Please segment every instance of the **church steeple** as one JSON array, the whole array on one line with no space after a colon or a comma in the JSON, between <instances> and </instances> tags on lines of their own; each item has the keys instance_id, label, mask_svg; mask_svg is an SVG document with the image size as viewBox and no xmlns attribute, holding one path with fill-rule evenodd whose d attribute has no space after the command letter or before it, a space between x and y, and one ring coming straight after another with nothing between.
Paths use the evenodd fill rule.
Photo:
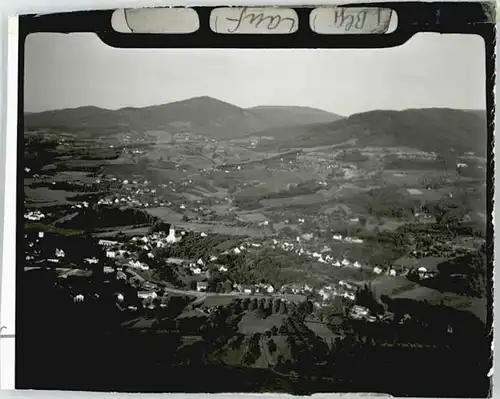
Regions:
<instances>
[{"instance_id":1,"label":"church steeple","mask_svg":"<svg viewBox=\"0 0 500 399\"><path fill-rule=\"evenodd\" d=\"M170 224L169 233L166 239L168 243L173 243L177 241L176 239L175 230L174 226Z\"/></svg>"}]
</instances>

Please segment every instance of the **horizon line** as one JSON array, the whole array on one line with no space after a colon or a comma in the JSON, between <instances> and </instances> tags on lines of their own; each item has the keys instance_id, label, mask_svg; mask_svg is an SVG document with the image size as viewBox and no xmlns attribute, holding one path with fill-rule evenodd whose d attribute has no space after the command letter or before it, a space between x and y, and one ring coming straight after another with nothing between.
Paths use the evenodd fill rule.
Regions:
<instances>
[{"instance_id":1,"label":"horizon line","mask_svg":"<svg viewBox=\"0 0 500 399\"><path fill-rule=\"evenodd\" d=\"M153 104L141 106L124 106L117 108L106 108L90 104L73 107L57 108L33 111L24 110L23 115L32 114L39 114L49 112L54 112L71 110L75 110L83 108L96 108L101 110L114 112L127 109L133 109L138 110L153 107L159 107L191 100L206 98L218 101L245 110L249 110L261 107L292 107L313 109L341 117L346 118L356 114L377 111L401 111L415 109L450 109L466 111L482 111L486 112L487 108L457 108L441 106L415 107L400 109L379 108L355 112L347 115L342 115L335 112L308 105L295 105L273 104L261 104L248 107L244 107L207 95L201 95L163 103Z\"/></svg>"}]
</instances>

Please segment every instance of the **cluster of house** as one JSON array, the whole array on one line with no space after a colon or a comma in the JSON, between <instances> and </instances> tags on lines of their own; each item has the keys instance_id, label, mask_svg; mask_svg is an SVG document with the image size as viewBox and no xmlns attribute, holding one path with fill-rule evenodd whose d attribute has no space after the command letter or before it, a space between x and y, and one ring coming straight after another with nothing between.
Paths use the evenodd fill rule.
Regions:
<instances>
[{"instance_id":1,"label":"cluster of house","mask_svg":"<svg viewBox=\"0 0 500 399\"><path fill-rule=\"evenodd\" d=\"M174 203L156 197L157 193L157 188L142 188L134 189L131 187L125 187L126 193L100 198L97 203L99 205L106 205L110 206L114 205L119 206L128 206L136 208L170 207L174 210L189 216L186 212L192 212L191 218L198 216L200 212L202 216L206 216L210 214L210 210L200 205L191 207L189 202L183 203L181 201ZM171 192L177 192L177 188L170 186L169 188L166 184L162 184L157 187L166 188L167 186ZM182 186L189 185L189 182L183 182L178 185ZM124 180L122 184L129 184L129 180ZM137 181L131 181L132 185ZM202 202L198 200L197 203L199 204Z\"/></svg>"},{"instance_id":2,"label":"cluster of house","mask_svg":"<svg viewBox=\"0 0 500 399\"><path fill-rule=\"evenodd\" d=\"M233 287L234 291L240 293L249 295L256 294L272 294L275 292L275 288L270 284L260 283L252 285L247 285L235 283L234 282Z\"/></svg>"},{"instance_id":3,"label":"cluster of house","mask_svg":"<svg viewBox=\"0 0 500 399\"><path fill-rule=\"evenodd\" d=\"M157 188L150 188L151 181L146 180L142 181L136 180L121 179L114 177L110 177L105 180L121 185L128 192L127 195L110 196L99 199L97 203L99 205L125 205L137 207L163 206L166 205L157 199L152 198L148 203L146 198L150 198L157 192ZM102 179L96 179L95 183L100 184Z\"/></svg>"},{"instance_id":4,"label":"cluster of house","mask_svg":"<svg viewBox=\"0 0 500 399\"><path fill-rule=\"evenodd\" d=\"M153 248L161 248L179 242L185 234L183 230L178 237L175 230L172 226L167 235L161 232L141 237L133 237L131 240L139 249L146 252L148 258L153 259L155 256L153 252ZM132 269L141 270L149 270L149 266L144 262L135 259L130 251L122 249L120 243L114 241L104 240L100 240L100 245L106 246L106 256L117 260L126 258L126 260L122 265ZM167 258L166 263L181 266L190 271L194 275L202 277L203 275L209 279L209 272L204 261L200 258L195 262L179 258ZM206 285L204 281L199 281L197 288L199 291L206 290ZM228 270L224 265L219 265L219 271L224 272ZM216 261L218 257L211 256L209 261ZM199 236L206 237L206 233L202 232Z\"/></svg>"},{"instance_id":5,"label":"cluster of house","mask_svg":"<svg viewBox=\"0 0 500 399\"><path fill-rule=\"evenodd\" d=\"M377 321L377 318L373 315L371 314L370 310L365 307L357 305L355 305L350 309L349 313L349 317L352 319L357 320L363 320L368 322L372 322L372 323Z\"/></svg>"},{"instance_id":6,"label":"cluster of house","mask_svg":"<svg viewBox=\"0 0 500 399\"><path fill-rule=\"evenodd\" d=\"M357 287L347 282L340 280L337 286L329 285L325 286L318 290L318 293L322 299L325 302L334 298L335 297L343 297L352 301L354 301L356 298Z\"/></svg>"},{"instance_id":7,"label":"cluster of house","mask_svg":"<svg viewBox=\"0 0 500 399\"><path fill-rule=\"evenodd\" d=\"M24 214L24 218L28 220L35 221L39 221L45 218L46 215L39 211L40 210L35 210L33 211L29 211Z\"/></svg>"},{"instance_id":8,"label":"cluster of house","mask_svg":"<svg viewBox=\"0 0 500 399\"><path fill-rule=\"evenodd\" d=\"M305 256L320 263L328 264L335 267L348 267L360 269L368 269L377 275L385 274L389 276L398 276L406 271L397 268L389 267L384 268L377 266L373 266L364 265L357 260L353 261L345 257L337 258L331 255L332 248L326 245L325 244L321 250L314 251L305 248L301 243L313 240L313 234L304 234L296 238L297 243L293 243L285 241L272 240L271 248L279 248L287 252L292 252L300 256ZM336 241L341 241L348 243L353 243L357 244L363 242L363 240L358 238L344 237L339 234L337 234L332 237Z\"/></svg>"},{"instance_id":9,"label":"cluster of house","mask_svg":"<svg viewBox=\"0 0 500 399\"><path fill-rule=\"evenodd\" d=\"M143 207L145 208L159 206L166 206L166 204L162 202L157 199L152 199L148 201L140 197L135 197L133 193L132 195L122 196L115 196L102 198L98 200L97 205L125 205L135 207ZM140 192L138 193L134 193L139 195L144 193Z\"/></svg>"},{"instance_id":10,"label":"cluster of house","mask_svg":"<svg viewBox=\"0 0 500 399\"><path fill-rule=\"evenodd\" d=\"M279 292L282 294L286 294L301 295L313 292L313 287L312 287L306 283L291 283L289 284L285 284L281 286Z\"/></svg>"},{"instance_id":11,"label":"cluster of house","mask_svg":"<svg viewBox=\"0 0 500 399\"><path fill-rule=\"evenodd\" d=\"M131 238L131 242L138 246L136 247L147 252L147 257L153 260L155 256L153 252L153 248L163 248L170 244L174 244L180 241L185 233L181 231L181 236L177 236L175 229L171 226L168 235L161 232L155 233L141 237L136 236ZM124 244L114 241L101 239L98 244L105 247L106 257L119 259L126 258L130 258L133 254L128 250L122 248ZM129 259L128 264L129 267L143 270L147 270L150 268L146 264L135 259Z\"/></svg>"},{"instance_id":12,"label":"cluster of house","mask_svg":"<svg viewBox=\"0 0 500 399\"><path fill-rule=\"evenodd\" d=\"M75 204L71 206L71 209L77 209L88 208L90 204L86 201L83 201L85 202Z\"/></svg>"},{"instance_id":13,"label":"cluster of house","mask_svg":"<svg viewBox=\"0 0 500 399\"><path fill-rule=\"evenodd\" d=\"M318 262L331 265L337 267L346 267L363 268L364 266L357 261L352 261L343 257L341 260L334 258L332 255L324 253L330 250L328 247L324 248L322 252L311 251L307 249L304 249L301 245L293 243L285 242L280 243L277 239L273 239L272 248L279 248L287 252L293 252L300 256L305 256L310 258ZM301 237L297 237L297 241L300 243L301 239L309 235L304 235Z\"/></svg>"},{"instance_id":14,"label":"cluster of house","mask_svg":"<svg viewBox=\"0 0 500 399\"><path fill-rule=\"evenodd\" d=\"M188 262L186 266L190 271L193 275L200 275L203 273L207 278L211 277L209 271L204 267L206 266L204 261L200 258L195 262Z\"/></svg>"},{"instance_id":15,"label":"cluster of house","mask_svg":"<svg viewBox=\"0 0 500 399\"><path fill-rule=\"evenodd\" d=\"M340 234L337 234L333 235L333 240L348 243L353 243L360 244L364 242L363 239L358 238L354 237L344 237Z\"/></svg>"},{"instance_id":16,"label":"cluster of house","mask_svg":"<svg viewBox=\"0 0 500 399\"><path fill-rule=\"evenodd\" d=\"M301 155L297 155L294 160L284 158L280 158L281 165L280 166L281 171L286 166L289 171L297 171L304 168L313 170L320 173L327 173L331 169L338 166L336 162L332 162L329 158L328 160L321 157L320 154L315 154L315 156Z\"/></svg>"}]
</instances>

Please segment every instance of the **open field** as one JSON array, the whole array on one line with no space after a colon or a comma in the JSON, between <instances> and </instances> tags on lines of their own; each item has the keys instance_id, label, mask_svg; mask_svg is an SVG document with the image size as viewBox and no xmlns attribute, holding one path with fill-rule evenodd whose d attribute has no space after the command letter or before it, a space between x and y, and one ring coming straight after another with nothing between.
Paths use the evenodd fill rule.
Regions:
<instances>
[{"instance_id":1,"label":"open field","mask_svg":"<svg viewBox=\"0 0 500 399\"><path fill-rule=\"evenodd\" d=\"M154 208L148 208L146 211L150 214L155 217L157 217L167 222L177 222L182 220L182 214L179 213L167 207L158 207Z\"/></svg>"},{"instance_id":2,"label":"open field","mask_svg":"<svg viewBox=\"0 0 500 399\"><path fill-rule=\"evenodd\" d=\"M72 197L81 194L77 192L71 192L63 190L53 190L47 187L39 187L35 188L25 187L26 197L27 201L30 201L39 205L50 205L69 204Z\"/></svg>"},{"instance_id":3,"label":"open field","mask_svg":"<svg viewBox=\"0 0 500 399\"><path fill-rule=\"evenodd\" d=\"M123 234L127 236L133 236L144 235L148 233L150 229L150 226L140 227L135 228L132 226L124 226L122 227L103 231L92 234L96 237L102 238L111 237L115 237L119 233Z\"/></svg>"}]
</instances>

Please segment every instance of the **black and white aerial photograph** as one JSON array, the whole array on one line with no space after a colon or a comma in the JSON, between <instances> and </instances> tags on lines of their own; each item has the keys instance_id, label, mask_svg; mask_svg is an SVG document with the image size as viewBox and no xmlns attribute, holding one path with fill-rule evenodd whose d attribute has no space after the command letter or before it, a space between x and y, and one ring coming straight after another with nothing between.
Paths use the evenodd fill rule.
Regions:
<instances>
[{"instance_id":1,"label":"black and white aerial photograph","mask_svg":"<svg viewBox=\"0 0 500 399\"><path fill-rule=\"evenodd\" d=\"M18 159L23 222L18 267L17 335L23 339L16 355L18 389L159 393L284 393L296 395L365 392L418 397L488 397L491 354L488 303L492 283L488 278L487 135L485 48L481 36L419 33L399 47L375 49L264 50L254 49L123 49L108 46L94 33L39 33L28 35L25 45L23 102L24 156Z\"/></svg>"}]
</instances>

